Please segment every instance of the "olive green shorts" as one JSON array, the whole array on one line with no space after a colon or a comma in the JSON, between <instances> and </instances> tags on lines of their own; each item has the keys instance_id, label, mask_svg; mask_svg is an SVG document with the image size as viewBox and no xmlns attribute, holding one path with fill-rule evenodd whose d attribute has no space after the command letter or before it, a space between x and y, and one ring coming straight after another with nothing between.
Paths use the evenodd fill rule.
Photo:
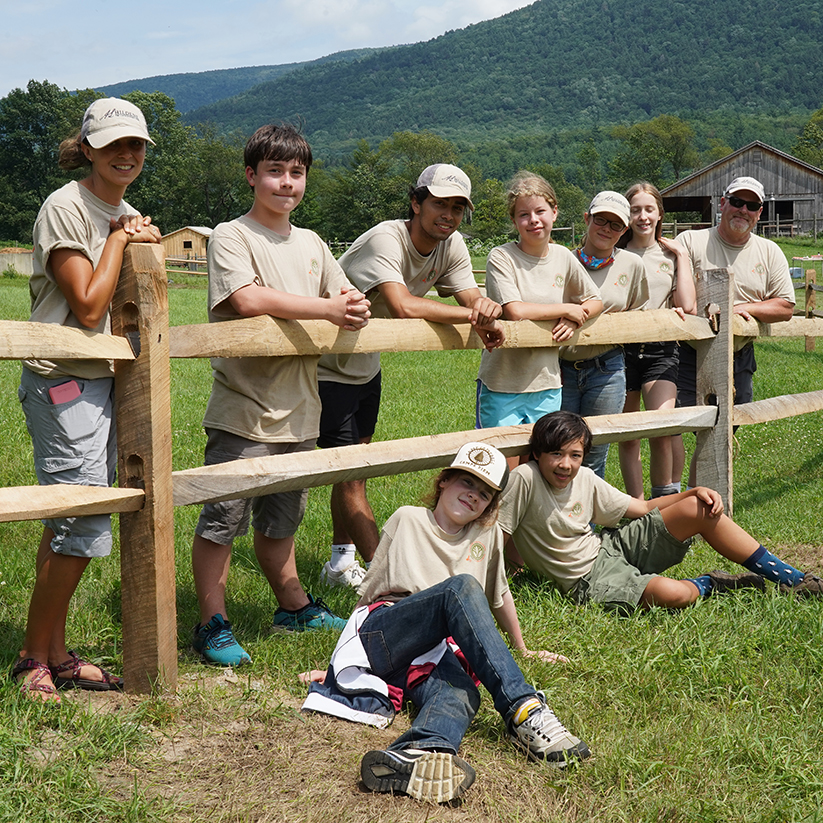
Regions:
<instances>
[{"instance_id":1,"label":"olive green shorts","mask_svg":"<svg viewBox=\"0 0 823 823\"><path fill-rule=\"evenodd\" d=\"M580 605L593 600L606 608L626 611L635 609L647 585L652 578L682 561L691 545L691 540L682 542L674 538L667 529L659 509L655 510L616 529L604 529L601 538L601 548L590 572L579 580L569 592L569 596Z\"/></svg>"}]
</instances>

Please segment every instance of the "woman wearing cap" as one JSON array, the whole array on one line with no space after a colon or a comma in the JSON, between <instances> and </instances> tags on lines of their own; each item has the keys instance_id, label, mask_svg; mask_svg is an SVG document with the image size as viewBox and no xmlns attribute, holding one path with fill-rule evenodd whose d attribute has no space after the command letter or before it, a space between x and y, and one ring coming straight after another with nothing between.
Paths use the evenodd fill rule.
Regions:
<instances>
[{"instance_id":1,"label":"woman wearing cap","mask_svg":"<svg viewBox=\"0 0 823 823\"><path fill-rule=\"evenodd\" d=\"M135 242L160 242L160 231L123 200L127 186L137 178L143 166L149 135L142 111L127 101L110 98L95 101L86 109L80 132L60 145L59 165L65 169L89 168L89 174L80 182L71 182L50 195L41 208L34 226L34 272L31 278L32 312L29 320L110 333L109 311L127 244ZM19 396L33 443L35 466L40 484L112 485L116 460L113 418L113 370L110 361L68 360L24 360ZM112 539L109 515L46 519L37 557L35 585L30 604L24 647L12 672L25 696L59 703L58 688L83 688L102 691L122 688L122 680L67 650L65 634L68 604L90 559L110 554Z\"/></svg>"},{"instance_id":2,"label":"woman wearing cap","mask_svg":"<svg viewBox=\"0 0 823 823\"><path fill-rule=\"evenodd\" d=\"M638 182L627 190L626 197L630 205L630 226L617 243L640 257L646 269L650 294L648 309L673 308L681 317L696 313L696 293L689 254L681 244L662 237L662 223L665 213L660 192L652 183ZM646 410L675 408L679 362L679 347L676 341L628 344L625 348L627 391L624 412L640 411L641 393ZM673 436L650 438L650 464L651 498L680 492L680 478L674 476L672 451ZM639 440L619 442L621 471L627 493L640 500L644 497L643 471Z\"/></svg>"},{"instance_id":3,"label":"woman wearing cap","mask_svg":"<svg viewBox=\"0 0 823 823\"><path fill-rule=\"evenodd\" d=\"M630 208L625 196L613 191L602 191L595 196L584 216L587 231L575 253L600 291L604 312L628 311L645 307L649 294L645 269L642 262L636 255L615 246L630 223ZM561 370L563 383L561 408L584 416L618 414L623 410L626 390L623 348L619 345L599 344L561 348ZM604 479L609 444L592 446L583 463Z\"/></svg>"}]
</instances>

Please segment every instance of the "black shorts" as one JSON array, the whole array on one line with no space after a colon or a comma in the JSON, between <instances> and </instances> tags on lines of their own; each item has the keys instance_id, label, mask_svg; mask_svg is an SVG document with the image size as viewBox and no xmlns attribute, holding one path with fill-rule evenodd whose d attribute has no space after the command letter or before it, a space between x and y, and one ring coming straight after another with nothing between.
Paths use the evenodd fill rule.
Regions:
<instances>
[{"instance_id":1,"label":"black shorts","mask_svg":"<svg viewBox=\"0 0 823 823\"><path fill-rule=\"evenodd\" d=\"M735 354L733 359L734 397L734 404L753 402L753 375L757 368L754 352L754 347L752 343L748 343ZM678 382L677 406L681 407L697 405L696 392L696 350L685 343L681 348L680 368Z\"/></svg>"},{"instance_id":2,"label":"black shorts","mask_svg":"<svg viewBox=\"0 0 823 823\"><path fill-rule=\"evenodd\" d=\"M624 346L626 375L626 391L641 391L643 385L650 382L664 380L677 384L679 367L679 347L676 341L659 342L628 344Z\"/></svg>"},{"instance_id":3,"label":"black shorts","mask_svg":"<svg viewBox=\"0 0 823 823\"><path fill-rule=\"evenodd\" d=\"M381 393L381 371L366 384L351 384L328 381L319 381L319 392L322 405L318 443L321 448L328 448L356 444L374 435L378 416Z\"/></svg>"}]
</instances>

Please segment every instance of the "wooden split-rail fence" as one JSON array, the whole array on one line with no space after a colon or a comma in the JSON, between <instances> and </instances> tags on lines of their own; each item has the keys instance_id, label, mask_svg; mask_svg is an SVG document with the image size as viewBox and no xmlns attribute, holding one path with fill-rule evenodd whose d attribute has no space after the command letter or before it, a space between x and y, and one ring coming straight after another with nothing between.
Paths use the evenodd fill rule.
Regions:
<instances>
[{"instance_id":1,"label":"wooden split-rail fence","mask_svg":"<svg viewBox=\"0 0 823 823\"><path fill-rule=\"evenodd\" d=\"M10 321L0 321L0 359L53 358L115 360L119 488L60 486L0 488L0 522L112 512L120 515L124 679L130 692L145 693L156 687L177 688L177 663L173 507L223 500L447 466L462 443L475 439L487 441L511 456L527 451L529 425L457 432L241 461L173 472L170 406L170 358L311 355L333 352L418 351L479 348L481 344L468 325L452 326L417 320L373 320L360 332L348 332L323 321L283 321L266 316L221 323L169 328L166 271L160 246L137 244L127 246L121 276L112 306L112 336L52 325ZM733 485L732 462L732 426L765 422L823 409L823 390L732 406L732 358L734 337L780 336L823 337L823 319L800 318L766 327L732 314L732 282L725 269L702 273L698 282L699 317L679 318L670 310L606 314L578 329L572 344L648 342L663 340L686 340L697 349L699 406L588 418L596 443L696 432L696 482L718 489L731 512ZM551 322L506 322L507 347L552 347Z\"/></svg>"}]
</instances>

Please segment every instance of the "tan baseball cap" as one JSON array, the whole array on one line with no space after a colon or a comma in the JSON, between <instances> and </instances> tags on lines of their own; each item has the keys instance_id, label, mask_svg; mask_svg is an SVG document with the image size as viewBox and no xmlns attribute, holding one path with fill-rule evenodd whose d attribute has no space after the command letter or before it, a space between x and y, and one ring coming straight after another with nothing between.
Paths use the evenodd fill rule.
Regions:
<instances>
[{"instance_id":1,"label":"tan baseball cap","mask_svg":"<svg viewBox=\"0 0 823 823\"><path fill-rule=\"evenodd\" d=\"M155 145L149 135L145 118L141 110L135 105L125 100L114 98L103 98L95 101L86 109L81 128L81 141L86 142L95 149L99 149L121 138L128 137L137 137Z\"/></svg>"},{"instance_id":2,"label":"tan baseball cap","mask_svg":"<svg viewBox=\"0 0 823 823\"><path fill-rule=\"evenodd\" d=\"M604 212L610 213L621 219L624 224L628 227L630 220L630 215L631 211L629 202L623 195L615 191L607 190L598 193L593 199L588 209L588 214L592 215Z\"/></svg>"},{"instance_id":3,"label":"tan baseball cap","mask_svg":"<svg viewBox=\"0 0 823 823\"><path fill-rule=\"evenodd\" d=\"M461 447L449 467L466 471L478 477L491 487L497 490L502 490L508 481L509 471L505 456L496 448L486 443L478 442L468 442Z\"/></svg>"},{"instance_id":4,"label":"tan baseball cap","mask_svg":"<svg viewBox=\"0 0 823 823\"><path fill-rule=\"evenodd\" d=\"M427 167L420 175L417 181L416 188L426 187L432 196L443 198L448 197L461 197L467 200L470 209L474 211L474 206L471 200L471 182L468 176L459 168L450 164L435 164Z\"/></svg>"}]
</instances>

